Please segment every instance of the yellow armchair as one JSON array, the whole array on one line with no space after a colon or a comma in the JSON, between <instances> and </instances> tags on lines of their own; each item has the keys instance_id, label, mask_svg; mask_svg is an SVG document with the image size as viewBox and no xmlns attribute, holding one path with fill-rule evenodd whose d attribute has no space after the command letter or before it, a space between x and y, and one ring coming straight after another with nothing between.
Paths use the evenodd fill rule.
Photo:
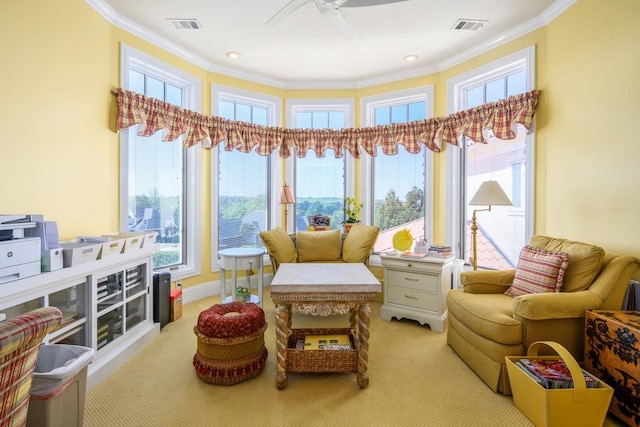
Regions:
<instances>
[{"instance_id":1,"label":"yellow armchair","mask_svg":"<svg viewBox=\"0 0 640 427\"><path fill-rule=\"evenodd\" d=\"M485 383L495 391L510 395L511 391L504 360L505 356L523 356L534 341L555 341L566 347L579 362L584 359L584 319L586 310L603 309L620 310L625 291L631 277L640 267L640 260L634 257L607 253L601 248L584 243L542 236L533 236L529 245L545 250L567 253L569 260L564 279L564 284L560 292L534 293L513 297L503 294L514 282L516 270L488 271L468 271L460 275L462 289L451 290L447 296L449 326L447 334L447 343Z\"/></svg>"}]
</instances>

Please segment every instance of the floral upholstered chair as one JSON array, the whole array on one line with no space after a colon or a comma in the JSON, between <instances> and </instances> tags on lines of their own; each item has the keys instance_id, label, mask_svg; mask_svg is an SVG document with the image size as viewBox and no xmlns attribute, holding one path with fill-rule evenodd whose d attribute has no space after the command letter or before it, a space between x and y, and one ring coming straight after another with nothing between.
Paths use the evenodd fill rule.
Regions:
<instances>
[{"instance_id":1,"label":"floral upholstered chair","mask_svg":"<svg viewBox=\"0 0 640 427\"><path fill-rule=\"evenodd\" d=\"M29 393L39 349L45 336L61 324L62 316L61 311L54 307L43 307L0 323L0 426L26 426L28 408L30 397Z\"/></svg>"}]
</instances>

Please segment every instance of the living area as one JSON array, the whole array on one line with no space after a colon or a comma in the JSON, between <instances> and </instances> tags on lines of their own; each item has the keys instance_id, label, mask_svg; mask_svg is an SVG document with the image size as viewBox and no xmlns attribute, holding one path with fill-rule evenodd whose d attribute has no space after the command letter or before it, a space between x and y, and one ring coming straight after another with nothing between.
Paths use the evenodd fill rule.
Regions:
<instances>
[{"instance_id":1,"label":"living area","mask_svg":"<svg viewBox=\"0 0 640 427\"><path fill-rule=\"evenodd\" d=\"M63 239L127 230L129 198L123 196L120 133L116 133L117 101L110 91L123 87L121 76L123 45L195 76L203 88L196 110L212 117L222 101L209 88L232 87L246 96L249 92L279 99L279 115L285 115L287 100L351 99L358 114L349 127L371 127L362 115L364 102L379 96L431 86L433 118L451 115L448 84L460 76L522 51L535 52L533 86L540 94L530 137L536 145L527 165L532 180L521 184L529 186L530 230L517 252L535 235L552 236L592 244L612 253L640 257L635 236L639 235L636 159L640 158L640 147L634 141L640 59L636 52L638 4L631 0L556 2L561 11L532 30L491 46L478 47L470 40L464 58L440 62L437 68L424 68L419 75L397 74L393 81L363 80L349 87L328 84L304 87L254 79L227 69L204 66L150 40L148 36L127 30L123 18L112 10L107 19L92 6L103 2L64 0L55 4L10 1L1 5L4 36L0 40L5 75L3 119L6 140L2 144L3 211L10 213L42 213L46 218L56 220ZM294 407L291 396L301 390L307 401L324 397L314 414L338 424L346 412L336 409L345 402L356 400L362 409L358 417L373 425L377 418L393 423L396 417L407 425L422 423L430 410L424 402L436 395L430 389L444 389L443 372L470 376L450 380L465 386L431 403L452 409L442 423L486 425L528 425L509 397L493 392L446 343L447 331L439 335L411 320L385 322L379 319L383 293L372 306L368 390L359 390L350 375L290 376L290 386L279 394L275 386L275 335L266 337L270 357L261 376L238 387L222 388L189 381L191 388L209 397L199 402L221 412L243 391L249 404L255 386L264 381L262 391L295 418L286 418L281 424L309 423ZM151 389L165 390L168 403L181 377L192 374L191 359L196 341L191 329L199 312L218 301L220 234L219 195L214 190L224 143L213 149L185 148L200 173L189 190L198 202L179 218L192 245L185 250L185 265L174 273L172 286L181 283L185 306L184 317L164 328L139 358L159 377L169 375L172 381L152 383L140 390L151 395ZM453 218L469 212L450 190L456 181L451 153L459 148L444 142L440 153L432 151L425 187L431 188L424 231L429 243L455 245L453 227L464 223ZM269 167L278 171L268 190L270 221L266 229L303 230L296 222L295 205L277 203L284 182L297 191L294 170L302 171L302 161L294 167L292 158L282 159L275 152ZM371 210L365 160L355 159L349 168L351 183L343 196L353 195ZM265 308L270 333L275 333L274 315L268 283L273 272L265 256ZM456 418L455 407L493 403L482 407L486 418ZM117 417L87 409L89 425L106 425ZM181 359L150 359L146 350L152 344L158 353L170 355L174 344ZM402 395L414 373L426 394ZM477 213L481 227L503 214L497 206L490 212ZM381 262L369 262L370 271L383 282L384 270ZM94 391L104 398L117 390L99 391L117 379L109 377ZM389 406L362 396L388 392ZM390 418L367 417L363 413L384 407ZM437 349L432 359L417 362L426 347ZM163 220L159 225L165 238L177 236L166 231L172 223ZM210 422L203 412L192 424ZM373 224L373 214L363 213L363 222ZM145 218L143 203L133 217ZM248 230L237 227L237 235L244 239ZM131 376L136 376L129 363L122 365ZM401 372L385 364L395 363L407 371ZM186 356L187 364L171 368ZM336 393L331 400L320 389ZM466 251L455 256L470 261ZM268 418L264 423L278 423L282 419ZM74 26L60 26L72 19ZM95 399L90 391L88 403Z\"/></svg>"}]
</instances>

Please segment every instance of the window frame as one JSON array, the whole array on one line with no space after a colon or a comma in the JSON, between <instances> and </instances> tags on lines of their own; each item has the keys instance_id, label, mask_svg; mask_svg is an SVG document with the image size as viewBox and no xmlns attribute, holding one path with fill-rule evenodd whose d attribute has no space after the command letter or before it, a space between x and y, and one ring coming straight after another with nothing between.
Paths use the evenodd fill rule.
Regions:
<instances>
[{"instance_id":1,"label":"window frame","mask_svg":"<svg viewBox=\"0 0 640 427\"><path fill-rule=\"evenodd\" d=\"M281 126L282 101L280 97L273 96L220 84L211 83L211 110L213 116L217 116L219 100L236 103L242 103L267 109L267 118L271 123L267 126ZM220 269L218 251L218 243L219 231L218 222L219 212L217 200L219 196L218 179L218 172L219 156L218 147L211 148L211 181L211 205L210 209L211 241L211 271L217 273ZM281 224L281 211L277 202L279 198L280 184L282 177L282 172L279 166L279 154L277 149L269 155L269 188L267 196L268 214L268 228L273 228ZM263 261L265 265L270 261L265 254Z\"/></svg>"},{"instance_id":2,"label":"window frame","mask_svg":"<svg viewBox=\"0 0 640 427\"><path fill-rule=\"evenodd\" d=\"M355 119L355 98L288 98L285 103L287 112L286 123L286 128L296 128L296 117L297 113L308 112L343 112L345 115L345 123L344 128L350 128L354 127ZM344 186L344 197L355 197L355 159L345 148L344 159ZM296 167L297 153L294 152L285 162L285 181L291 185L295 185L296 180ZM297 214L296 205L294 204L288 216L287 230L295 229L295 221ZM295 194L296 189L293 188Z\"/></svg>"},{"instance_id":3,"label":"window frame","mask_svg":"<svg viewBox=\"0 0 640 427\"><path fill-rule=\"evenodd\" d=\"M361 98L361 123L363 127L371 127L375 121L375 109L425 101L425 119L434 118L434 85L427 85L420 87L370 96ZM373 188L374 158L364 151L361 157L360 174L360 187L362 200L365 205L361 217L363 223L368 224L373 223L375 201ZM425 179L425 214L424 235L427 242L433 242L434 182L434 153L425 146L425 169L424 173ZM379 255L373 253L370 258L370 265L381 266L381 260Z\"/></svg>"},{"instance_id":4,"label":"window frame","mask_svg":"<svg viewBox=\"0 0 640 427\"><path fill-rule=\"evenodd\" d=\"M530 46L447 80L447 111L449 115L464 109L460 107L465 104L465 91L470 88L485 84L518 71L526 70L526 91L532 91L535 86L535 46ZM464 148L447 147L446 152L447 171L446 184L446 204L448 213L446 223L446 238L447 244L452 246L455 258L464 258L465 248L465 235L466 225L463 217L465 196L464 179L462 164L464 153ZM526 210L520 207L513 207L525 215L525 240L528 241L533 234L535 209L534 204L535 192L535 120L531 127L529 134L524 135L525 141L525 174L524 183L526 192L525 199ZM524 137L518 134L517 138Z\"/></svg>"},{"instance_id":5,"label":"window frame","mask_svg":"<svg viewBox=\"0 0 640 427\"><path fill-rule=\"evenodd\" d=\"M181 280L201 274L201 212L201 146L182 147L183 153L184 180L183 197L187 199L184 205L184 222L183 263L177 266L165 267L153 270L157 272L170 272L173 280ZM121 62L120 73L121 88L129 88L129 70L132 69L179 87L183 90L183 108L198 112L202 111L202 80L176 67L122 43L120 55ZM135 131L135 126L126 131L120 132L120 215L119 226L121 231L128 231L128 170L129 158L128 154L129 140L129 132Z\"/></svg>"}]
</instances>

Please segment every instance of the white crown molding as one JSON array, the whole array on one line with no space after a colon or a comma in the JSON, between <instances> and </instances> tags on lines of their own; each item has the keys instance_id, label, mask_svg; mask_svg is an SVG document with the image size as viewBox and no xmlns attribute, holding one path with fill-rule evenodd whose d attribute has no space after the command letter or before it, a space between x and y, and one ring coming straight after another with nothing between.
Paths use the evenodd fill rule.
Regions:
<instances>
[{"instance_id":1,"label":"white crown molding","mask_svg":"<svg viewBox=\"0 0 640 427\"><path fill-rule=\"evenodd\" d=\"M359 80L328 82L289 82L219 64L215 64L172 42L126 18L121 16L103 0L84 0L109 22L187 61L208 71L281 89L357 89L404 80L442 71L487 52L497 47L527 34L549 23L579 0L557 0L539 16L532 19L487 41L474 46L435 65L431 65L415 69L387 74L382 76Z\"/></svg>"},{"instance_id":2,"label":"white crown molding","mask_svg":"<svg viewBox=\"0 0 640 427\"><path fill-rule=\"evenodd\" d=\"M88 4L109 22L113 24L117 20L118 15L112 7L107 4L102 0L85 0Z\"/></svg>"},{"instance_id":3,"label":"white crown molding","mask_svg":"<svg viewBox=\"0 0 640 427\"><path fill-rule=\"evenodd\" d=\"M529 20L484 42L480 43L445 60L440 62L438 66L439 71L442 71L487 52L499 46L521 37L546 25L551 22L571 6L579 0L557 0L539 16Z\"/></svg>"},{"instance_id":4,"label":"white crown molding","mask_svg":"<svg viewBox=\"0 0 640 427\"><path fill-rule=\"evenodd\" d=\"M156 33L120 15L112 8L102 0L84 0L110 23L151 43L189 62L206 70L212 65L209 61L174 43L160 36Z\"/></svg>"},{"instance_id":5,"label":"white crown molding","mask_svg":"<svg viewBox=\"0 0 640 427\"><path fill-rule=\"evenodd\" d=\"M286 85L285 81L258 74L219 64L210 63L209 67L206 69L209 71L227 76L250 81L256 83L272 86L278 88L282 88Z\"/></svg>"},{"instance_id":6,"label":"white crown molding","mask_svg":"<svg viewBox=\"0 0 640 427\"><path fill-rule=\"evenodd\" d=\"M439 71L438 66L433 65L429 65L424 67L387 74L383 76L360 80L356 82L356 88L364 88L377 85L418 77L422 77L426 75L435 73Z\"/></svg>"},{"instance_id":7,"label":"white crown molding","mask_svg":"<svg viewBox=\"0 0 640 427\"><path fill-rule=\"evenodd\" d=\"M340 81L320 82L316 82L310 81L308 82L285 82L283 89L295 89L299 90L310 89L321 89L325 90L338 89L352 89L356 88L356 81Z\"/></svg>"},{"instance_id":8,"label":"white crown molding","mask_svg":"<svg viewBox=\"0 0 640 427\"><path fill-rule=\"evenodd\" d=\"M564 12L570 7L575 4L579 0L556 0L551 6L544 11L541 15L542 18L547 24L551 22Z\"/></svg>"}]
</instances>

